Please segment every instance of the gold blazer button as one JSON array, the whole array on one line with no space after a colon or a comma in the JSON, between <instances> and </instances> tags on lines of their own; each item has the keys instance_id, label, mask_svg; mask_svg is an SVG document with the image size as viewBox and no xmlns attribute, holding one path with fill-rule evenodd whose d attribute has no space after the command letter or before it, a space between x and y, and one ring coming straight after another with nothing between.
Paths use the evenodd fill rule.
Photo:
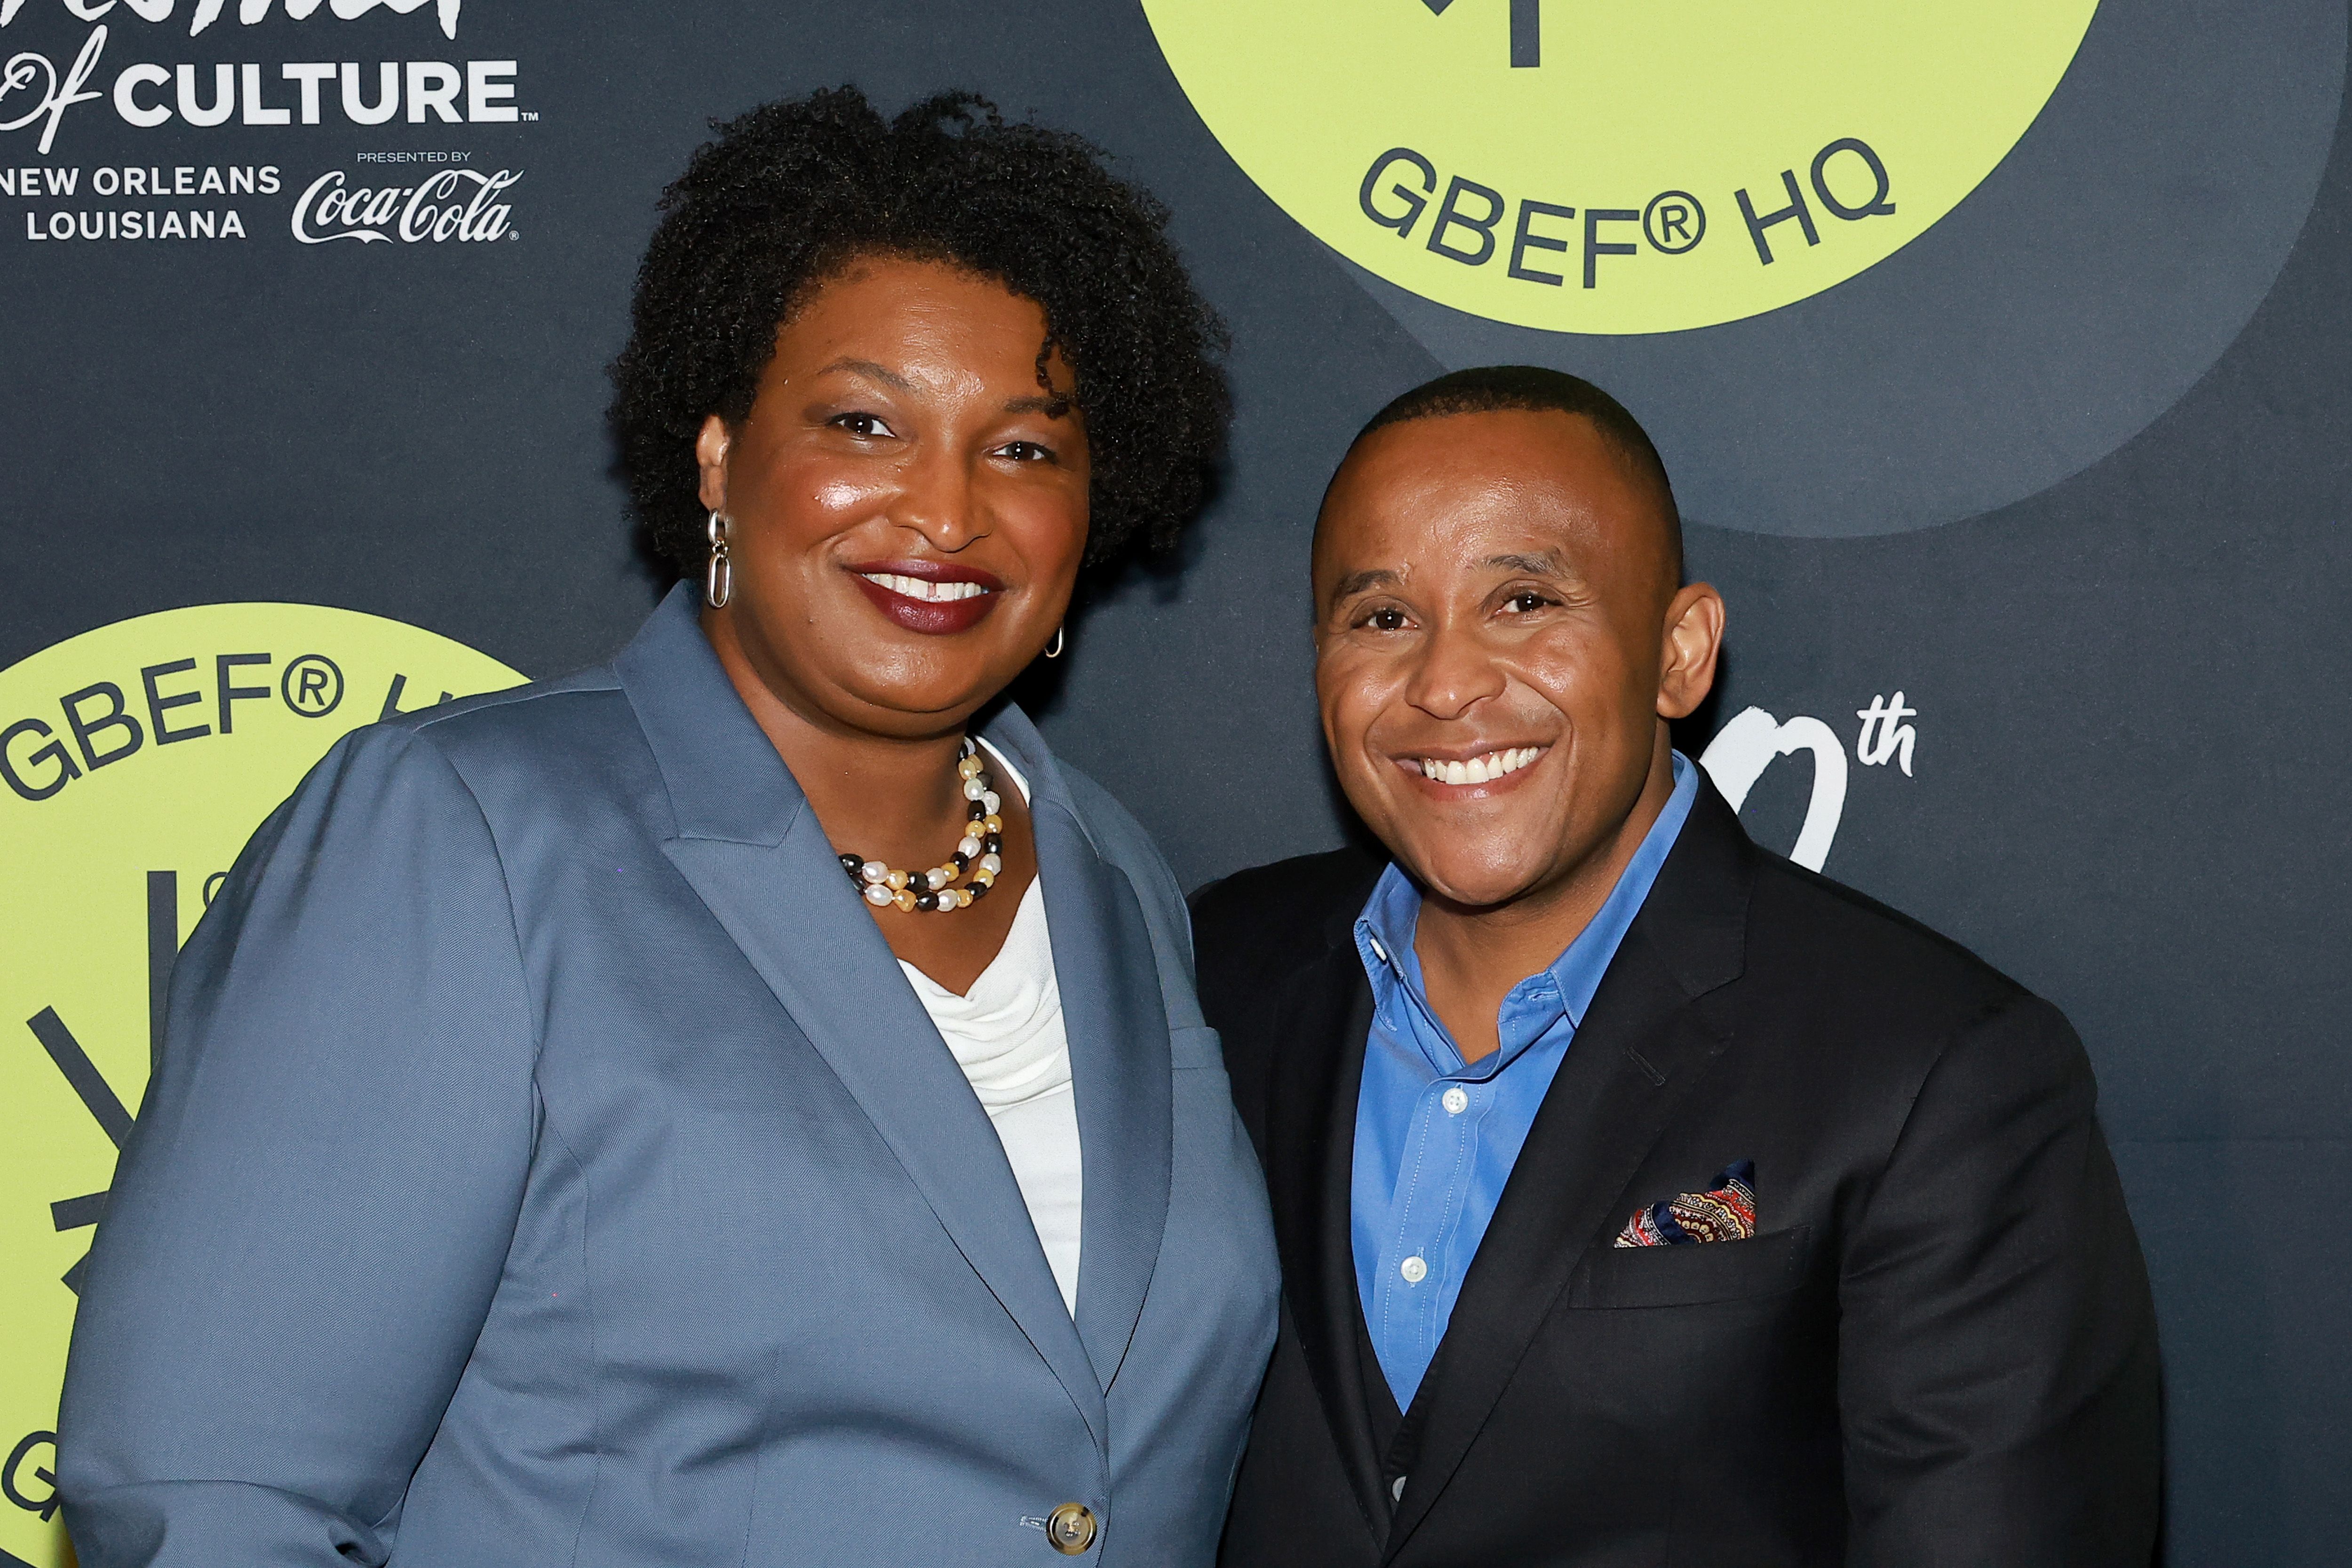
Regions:
<instances>
[{"instance_id":1,"label":"gold blazer button","mask_svg":"<svg viewBox=\"0 0 2352 1568\"><path fill-rule=\"evenodd\" d=\"M1057 1506L1047 1518L1046 1528L1048 1541L1058 1553L1073 1556L1084 1554L1092 1544L1097 1533L1097 1521L1091 1510L1084 1505L1074 1501Z\"/></svg>"}]
</instances>

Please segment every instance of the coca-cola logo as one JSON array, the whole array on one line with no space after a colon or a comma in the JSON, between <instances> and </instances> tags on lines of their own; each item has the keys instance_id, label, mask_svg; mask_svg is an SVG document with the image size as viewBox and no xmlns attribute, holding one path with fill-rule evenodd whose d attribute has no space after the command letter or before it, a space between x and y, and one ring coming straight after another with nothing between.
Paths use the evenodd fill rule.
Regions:
<instances>
[{"instance_id":1,"label":"coca-cola logo","mask_svg":"<svg viewBox=\"0 0 2352 1568\"><path fill-rule=\"evenodd\" d=\"M291 234L300 244L318 245L341 240L446 243L485 241L511 237L509 205L497 199L522 179L521 172L503 169L491 173L447 167L412 185L352 186L340 169L322 174L307 187L291 210Z\"/></svg>"}]
</instances>

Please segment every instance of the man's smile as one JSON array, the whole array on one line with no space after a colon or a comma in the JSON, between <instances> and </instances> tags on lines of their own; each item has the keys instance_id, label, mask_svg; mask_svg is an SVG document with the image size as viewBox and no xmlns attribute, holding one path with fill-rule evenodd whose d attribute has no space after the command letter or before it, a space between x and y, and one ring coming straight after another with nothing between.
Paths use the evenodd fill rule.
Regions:
<instances>
[{"instance_id":1,"label":"man's smile","mask_svg":"<svg viewBox=\"0 0 2352 1568\"><path fill-rule=\"evenodd\" d=\"M1447 786L1483 784L1497 781L1526 769L1550 748L1547 744L1497 749L1468 756L1446 758L1431 754L1398 756L1395 760L1399 766L1419 772L1427 781Z\"/></svg>"}]
</instances>

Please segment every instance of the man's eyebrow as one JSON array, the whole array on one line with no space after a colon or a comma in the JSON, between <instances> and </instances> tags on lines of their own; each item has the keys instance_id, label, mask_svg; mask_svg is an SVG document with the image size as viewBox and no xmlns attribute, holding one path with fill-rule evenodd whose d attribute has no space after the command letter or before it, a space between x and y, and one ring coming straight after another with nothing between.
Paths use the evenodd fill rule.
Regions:
<instances>
[{"instance_id":1,"label":"man's eyebrow","mask_svg":"<svg viewBox=\"0 0 2352 1568\"><path fill-rule=\"evenodd\" d=\"M1398 585L1402 580L1397 572L1386 569L1367 569L1351 574L1341 579L1333 588L1331 597L1334 602L1378 587Z\"/></svg>"},{"instance_id":2,"label":"man's eyebrow","mask_svg":"<svg viewBox=\"0 0 2352 1568\"><path fill-rule=\"evenodd\" d=\"M902 392L914 392L913 384L904 376L875 362L851 357L842 357L825 366L819 372L820 375L844 371L862 375Z\"/></svg>"},{"instance_id":3,"label":"man's eyebrow","mask_svg":"<svg viewBox=\"0 0 2352 1568\"><path fill-rule=\"evenodd\" d=\"M1506 553L1487 557L1482 563L1485 567L1530 575L1554 576L1566 574L1569 567L1557 551L1546 551L1538 553Z\"/></svg>"}]
</instances>

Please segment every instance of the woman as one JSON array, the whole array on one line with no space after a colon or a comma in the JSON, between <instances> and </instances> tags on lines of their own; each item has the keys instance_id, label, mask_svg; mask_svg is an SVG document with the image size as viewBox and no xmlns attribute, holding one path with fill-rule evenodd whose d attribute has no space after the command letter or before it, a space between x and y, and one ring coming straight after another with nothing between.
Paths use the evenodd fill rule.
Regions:
<instances>
[{"instance_id":1,"label":"woman","mask_svg":"<svg viewBox=\"0 0 2352 1568\"><path fill-rule=\"evenodd\" d=\"M1260 1182L1193 998L1180 891L1139 828L994 699L1060 632L1076 574L1181 528L1223 426L1213 322L1178 268L1155 203L1110 178L1084 144L948 96L884 123L850 89L762 109L725 127L671 190L641 275L614 405L636 503L681 582L612 666L356 732L259 831L179 963L165 1051L89 1274L61 1422L67 1518L83 1564L1006 1563L1062 1554L1134 1563L1209 1563L1274 1322L1275 1268Z\"/></svg>"}]
</instances>

